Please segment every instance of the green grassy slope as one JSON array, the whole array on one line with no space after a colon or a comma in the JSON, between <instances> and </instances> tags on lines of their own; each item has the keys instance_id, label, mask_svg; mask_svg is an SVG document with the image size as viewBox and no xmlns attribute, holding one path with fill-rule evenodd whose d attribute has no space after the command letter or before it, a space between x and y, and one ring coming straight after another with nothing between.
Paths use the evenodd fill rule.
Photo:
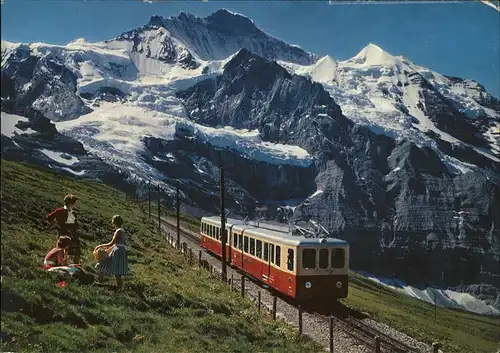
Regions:
<instances>
[{"instance_id":1,"label":"green grassy slope","mask_svg":"<svg viewBox=\"0 0 500 353\"><path fill-rule=\"evenodd\" d=\"M351 273L349 297L341 301L350 307L366 313L371 317L379 321L387 324L415 338L428 343L435 341L441 342L443 352L452 353L496 353L500 348L500 323L499 318L487 317L464 311L436 307L436 321L434 321L434 306L430 304L413 298L385 287L357 274Z\"/></svg>"},{"instance_id":2,"label":"green grassy slope","mask_svg":"<svg viewBox=\"0 0 500 353\"><path fill-rule=\"evenodd\" d=\"M126 199L123 194L107 186L65 178L44 169L2 160L1 246L2 250L1 271L2 295L1 342L2 351L30 352L43 351L83 352L88 351L170 352L317 352L322 349L306 338L298 338L296 333L282 323L272 321L265 315L259 316L252 303L229 291L228 287L210 278L205 271L189 266L181 256L169 248L134 202ZM90 266L92 262L91 250L98 244L110 240L112 233L110 222L112 215L118 213L124 217L129 234L128 239L132 276L125 279L125 291L117 294L111 289L112 279L108 279L110 285L87 287L72 283L66 288L56 288L54 275L41 270L42 258L55 242L55 233L46 228L45 215L61 203L62 196L70 191L80 198L78 203L83 249L82 263Z\"/></svg>"}]
</instances>

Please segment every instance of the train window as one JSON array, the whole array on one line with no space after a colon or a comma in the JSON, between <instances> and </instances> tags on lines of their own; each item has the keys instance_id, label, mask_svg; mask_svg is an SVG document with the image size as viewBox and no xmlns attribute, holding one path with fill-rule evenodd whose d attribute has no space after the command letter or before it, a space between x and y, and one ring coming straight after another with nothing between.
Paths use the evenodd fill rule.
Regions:
<instances>
[{"instance_id":1,"label":"train window","mask_svg":"<svg viewBox=\"0 0 500 353\"><path fill-rule=\"evenodd\" d=\"M254 238L250 238L250 253L251 255L255 255L255 240Z\"/></svg>"},{"instance_id":2,"label":"train window","mask_svg":"<svg viewBox=\"0 0 500 353\"><path fill-rule=\"evenodd\" d=\"M294 269L294 250L292 249L288 249L287 264L288 269L289 271L293 271Z\"/></svg>"},{"instance_id":3,"label":"train window","mask_svg":"<svg viewBox=\"0 0 500 353\"><path fill-rule=\"evenodd\" d=\"M320 249L319 252L319 267L320 269L324 269L328 267L328 249Z\"/></svg>"},{"instance_id":4,"label":"train window","mask_svg":"<svg viewBox=\"0 0 500 353\"><path fill-rule=\"evenodd\" d=\"M256 240L256 255L258 258L262 258L262 241L260 240Z\"/></svg>"},{"instance_id":5,"label":"train window","mask_svg":"<svg viewBox=\"0 0 500 353\"><path fill-rule=\"evenodd\" d=\"M244 252L248 253L249 247L249 240L247 236L245 236L244 239Z\"/></svg>"},{"instance_id":6,"label":"train window","mask_svg":"<svg viewBox=\"0 0 500 353\"><path fill-rule=\"evenodd\" d=\"M238 238L238 235L233 233L233 247L236 248L238 247L238 241L237 243Z\"/></svg>"},{"instance_id":7,"label":"train window","mask_svg":"<svg viewBox=\"0 0 500 353\"><path fill-rule=\"evenodd\" d=\"M302 254L302 265L303 269L315 269L316 267L316 249L303 249ZM328 264L328 250L327 252L327 266ZM327 249L323 249L321 250L325 250Z\"/></svg>"},{"instance_id":8,"label":"train window","mask_svg":"<svg viewBox=\"0 0 500 353\"><path fill-rule=\"evenodd\" d=\"M281 250L280 246L276 246L275 263L278 266L280 266L281 262Z\"/></svg>"},{"instance_id":9,"label":"train window","mask_svg":"<svg viewBox=\"0 0 500 353\"><path fill-rule=\"evenodd\" d=\"M335 248L337 249L332 249L331 263L331 267L334 268L343 268L344 266L344 261L345 253L344 249L340 248Z\"/></svg>"},{"instance_id":10,"label":"train window","mask_svg":"<svg viewBox=\"0 0 500 353\"><path fill-rule=\"evenodd\" d=\"M242 234L239 234L238 237L238 247L240 250L244 248L243 247Z\"/></svg>"},{"instance_id":11,"label":"train window","mask_svg":"<svg viewBox=\"0 0 500 353\"><path fill-rule=\"evenodd\" d=\"M219 240L220 238L220 228L216 227L216 239Z\"/></svg>"},{"instance_id":12,"label":"train window","mask_svg":"<svg viewBox=\"0 0 500 353\"><path fill-rule=\"evenodd\" d=\"M208 225L208 236L211 237L212 235L212 226L210 225Z\"/></svg>"},{"instance_id":13,"label":"train window","mask_svg":"<svg viewBox=\"0 0 500 353\"><path fill-rule=\"evenodd\" d=\"M274 244L269 244L270 250L270 259L271 263L275 263L274 250Z\"/></svg>"},{"instance_id":14,"label":"train window","mask_svg":"<svg viewBox=\"0 0 500 353\"><path fill-rule=\"evenodd\" d=\"M269 259L269 247L268 249L269 244L265 242L263 244L264 248L263 246L263 259L264 261L268 261Z\"/></svg>"}]
</instances>

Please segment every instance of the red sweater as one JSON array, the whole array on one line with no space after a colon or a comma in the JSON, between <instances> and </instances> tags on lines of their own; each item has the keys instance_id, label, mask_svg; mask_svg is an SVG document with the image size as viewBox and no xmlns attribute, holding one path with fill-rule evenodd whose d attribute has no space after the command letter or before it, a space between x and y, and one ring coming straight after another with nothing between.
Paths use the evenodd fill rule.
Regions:
<instances>
[{"instance_id":1,"label":"red sweater","mask_svg":"<svg viewBox=\"0 0 500 353\"><path fill-rule=\"evenodd\" d=\"M68 216L69 210L64 208L65 207L60 207L48 214L47 219L51 224L55 219L56 223L56 227L58 230L60 235L76 235L76 228L77 224L76 215L74 211L73 212L75 219L75 223L66 223Z\"/></svg>"}]
</instances>

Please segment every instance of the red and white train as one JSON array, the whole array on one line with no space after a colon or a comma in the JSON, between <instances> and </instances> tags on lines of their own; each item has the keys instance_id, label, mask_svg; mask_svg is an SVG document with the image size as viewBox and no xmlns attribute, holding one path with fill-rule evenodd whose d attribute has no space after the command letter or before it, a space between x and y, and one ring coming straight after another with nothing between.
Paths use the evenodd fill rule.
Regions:
<instances>
[{"instance_id":1,"label":"red and white train","mask_svg":"<svg viewBox=\"0 0 500 353\"><path fill-rule=\"evenodd\" d=\"M334 301L340 298L347 298L348 292L349 246L346 241L334 238L307 238L303 236L293 236L286 233L261 227L251 226L240 220L228 219L226 223L227 240L226 249L226 261L232 266L239 269L255 279L300 302L325 301ZM200 246L217 256L222 257L221 236L221 226L220 217L202 217L200 231Z\"/></svg>"}]
</instances>

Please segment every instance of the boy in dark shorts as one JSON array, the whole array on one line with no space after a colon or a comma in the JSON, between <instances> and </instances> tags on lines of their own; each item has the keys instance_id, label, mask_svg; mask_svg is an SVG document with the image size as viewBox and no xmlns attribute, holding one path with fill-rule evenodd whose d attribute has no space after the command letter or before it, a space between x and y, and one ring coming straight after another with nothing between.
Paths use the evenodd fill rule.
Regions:
<instances>
[{"instance_id":1,"label":"boy in dark shorts","mask_svg":"<svg viewBox=\"0 0 500 353\"><path fill-rule=\"evenodd\" d=\"M70 194L65 196L64 201L64 206L56 209L47 216L49 223L53 224L54 222L58 233L58 239L62 236L66 236L70 237L72 241L68 250L68 255L73 255L73 263L78 264L80 260L81 248L79 237L76 232L77 228L77 222L76 215L74 211L76 203L78 199L75 195Z\"/></svg>"}]
</instances>

